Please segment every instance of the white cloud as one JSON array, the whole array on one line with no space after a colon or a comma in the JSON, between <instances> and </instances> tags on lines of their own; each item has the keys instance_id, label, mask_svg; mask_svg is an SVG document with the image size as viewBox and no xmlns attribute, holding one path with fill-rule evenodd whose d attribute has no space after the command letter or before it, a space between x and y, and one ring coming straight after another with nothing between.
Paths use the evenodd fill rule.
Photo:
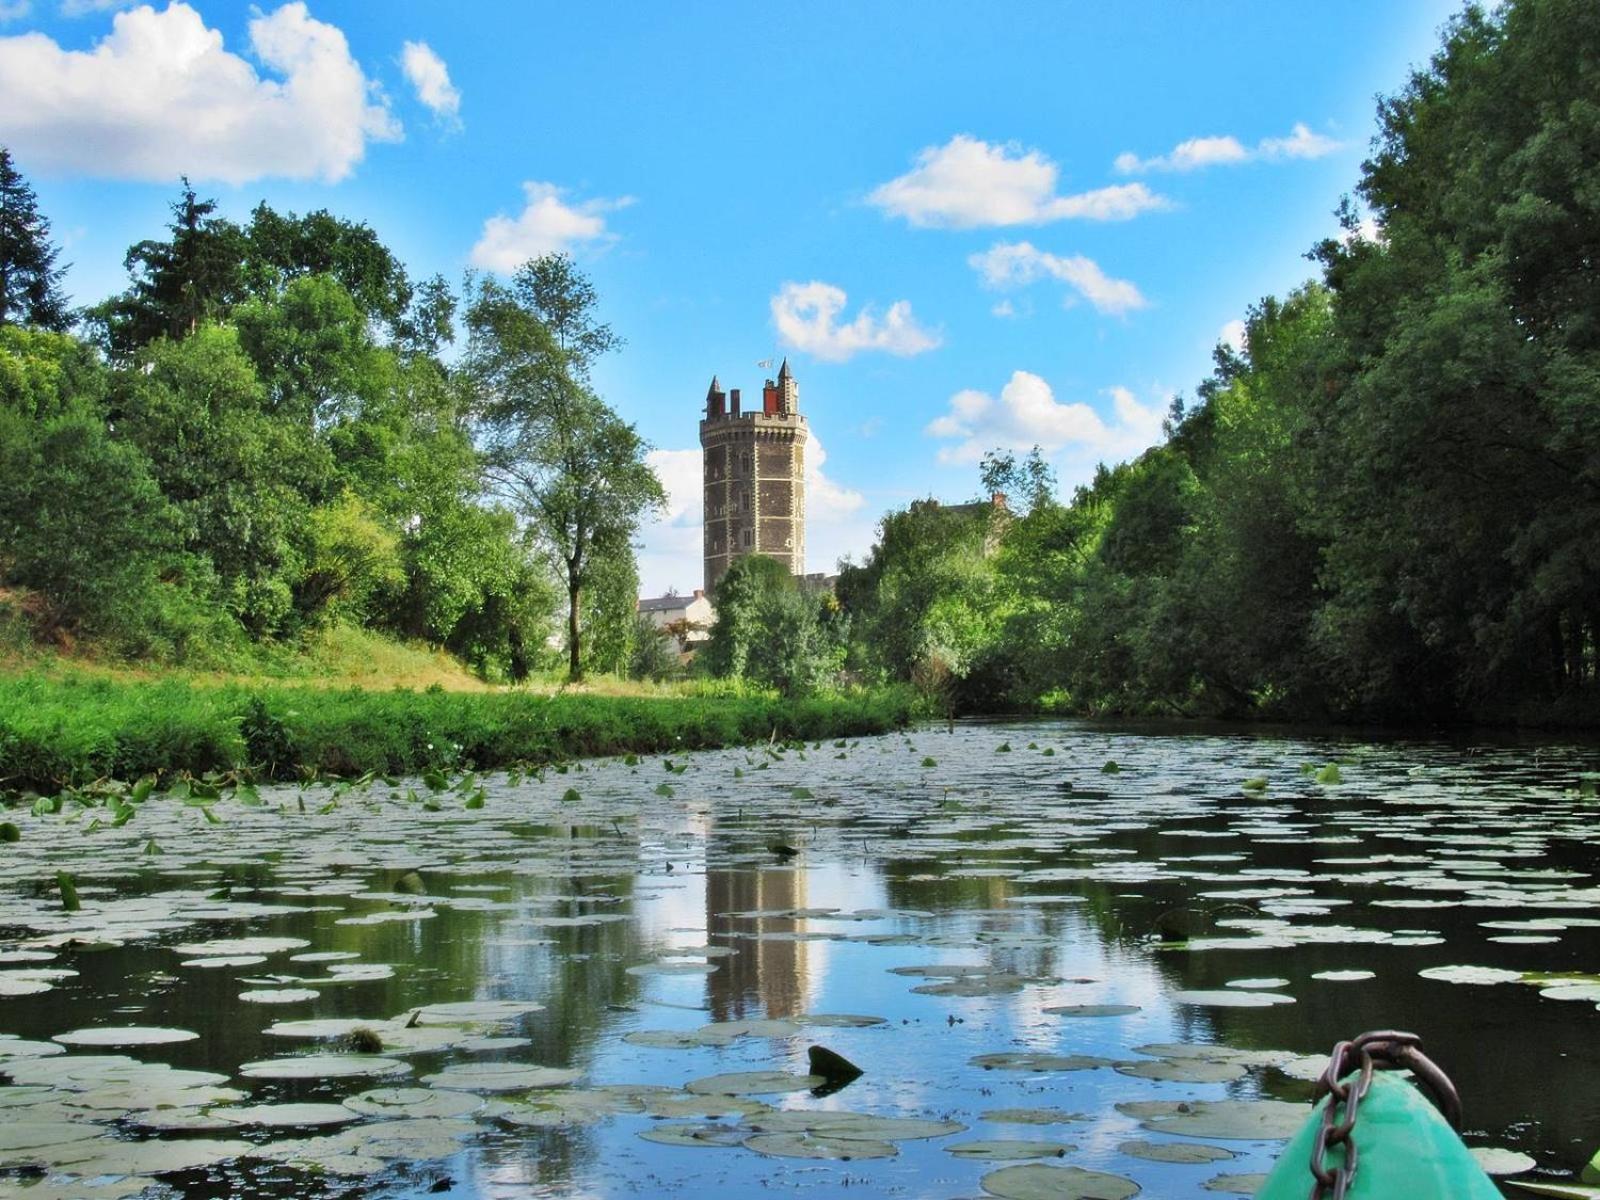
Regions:
<instances>
[{"instance_id":1,"label":"white cloud","mask_svg":"<svg viewBox=\"0 0 1600 1200\"><path fill-rule=\"evenodd\" d=\"M102 12L130 7L135 0L62 0L60 9L63 16L74 18L97 12Z\"/></svg>"},{"instance_id":2,"label":"white cloud","mask_svg":"<svg viewBox=\"0 0 1600 1200\"><path fill-rule=\"evenodd\" d=\"M702 451L694 448L650 451L646 459L660 478L668 498L663 515L640 530L642 547L638 557L643 594L660 595L672 587L684 595L703 585L703 504ZM810 569L831 571L837 558L847 553L864 551L871 543L871 523L858 516L866 503L863 494L836 481L822 470L828 455L814 433L806 445L806 480L807 550Z\"/></svg>"},{"instance_id":3,"label":"white cloud","mask_svg":"<svg viewBox=\"0 0 1600 1200\"><path fill-rule=\"evenodd\" d=\"M402 129L352 56L342 30L311 18L304 3L290 3L249 20L249 38L254 57L278 78L263 77L252 63L224 48L222 35L185 3L174 2L160 12L146 5L115 15L112 32L88 51L69 51L39 32L0 39L0 139L38 170L167 181L181 175L238 184L268 176L338 181L348 176L363 157L368 141L399 140Z\"/></svg>"},{"instance_id":4,"label":"white cloud","mask_svg":"<svg viewBox=\"0 0 1600 1200\"><path fill-rule=\"evenodd\" d=\"M1231 135L1196 137L1180 143L1168 154L1143 159L1131 152L1124 152L1115 159L1114 166L1119 173L1132 174L1154 171L1186 172L1218 165L1237 165L1254 160L1311 159L1322 157L1341 148L1342 143L1311 131L1304 123L1296 123L1288 136L1262 138L1252 150Z\"/></svg>"},{"instance_id":5,"label":"white cloud","mask_svg":"<svg viewBox=\"0 0 1600 1200\"><path fill-rule=\"evenodd\" d=\"M1258 145L1257 151L1263 158L1276 158L1314 159L1322 157L1340 148L1341 142L1313 132L1304 123L1296 123L1289 136L1281 138L1265 138Z\"/></svg>"},{"instance_id":6,"label":"white cloud","mask_svg":"<svg viewBox=\"0 0 1600 1200\"><path fill-rule=\"evenodd\" d=\"M876 188L869 196L870 203L919 227L962 228L1045 223L1061 219L1124 220L1146 211L1167 207L1167 201L1141 184L1116 185L1069 196L1056 195L1058 169L1055 163L1034 149L1024 153L1015 145L991 144L967 135L956 135L944 146L923 148L912 171Z\"/></svg>"},{"instance_id":7,"label":"white cloud","mask_svg":"<svg viewBox=\"0 0 1600 1200\"><path fill-rule=\"evenodd\" d=\"M1244 354L1247 348L1248 334L1246 322L1241 319L1235 319L1226 323L1219 332L1218 339L1221 343L1226 344L1237 354Z\"/></svg>"},{"instance_id":8,"label":"white cloud","mask_svg":"<svg viewBox=\"0 0 1600 1200\"><path fill-rule=\"evenodd\" d=\"M0 23L12 21L27 15L31 10L31 0L0 0Z\"/></svg>"},{"instance_id":9,"label":"white cloud","mask_svg":"<svg viewBox=\"0 0 1600 1200\"><path fill-rule=\"evenodd\" d=\"M469 255L473 266L510 273L532 257L571 250L584 245L609 243L617 237L606 229L605 213L633 204L632 197L587 200L570 206L562 198L565 190L552 183L530 181L523 184L526 200L522 213L514 218L496 214L485 222L481 236Z\"/></svg>"},{"instance_id":10,"label":"white cloud","mask_svg":"<svg viewBox=\"0 0 1600 1200\"><path fill-rule=\"evenodd\" d=\"M902 300L891 304L880 320L869 308L863 308L849 324L836 324L848 301L845 290L818 280L806 283L785 282L770 303L773 322L783 346L814 355L823 361L843 362L864 351L881 351L898 356L911 356L937 348L942 340L938 333L920 326L912 314L910 302Z\"/></svg>"},{"instance_id":11,"label":"white cloud","mask_svg":"<svg viewBox=\"0 0 1600 1200\"><path fill-rule=\"evenodd\" d=\"M452 126L459 126L460 91L451 83L447 66L441 57L425 42L406 41L403 46L402 65L405 76L413 86L419 99L441 121Z\"/></svg>"},{"instance_id":12,"label":"white cloud","mask_svg":"<svg viewBox=\"0 0 1600 1200\"><path fill-rule=\"evenodd\" d=\"M860 510L866 501L859 491L844 486L826 475L822 469L827 456L820 440L813 434L809 439L805 451L805 499L808 534L813 525L833 523Z\"/></svg>"},{"instance_id":13,"label":"white cloud","mask_svg":"<svg viewBox=\"0 0 1600 1200\"><path fill-rule=\"evenodd\" d=\"M946 464L976 464L988 450L1002 448L1024 451L1037 444L1048 456L1065 454L1075 460L1121 459L1135 454L1159 440L1165 407L1141 404L1127 388L1113 387L1107 391L1112 402L1110 414L1103 414L1087 403L1058 403L1049 384L1036 374L1015 370L998 397L971 388L952 395L947 412L928 424L926 435L956 443L939 449L938 460Z\"/></svg>"},{"instance_id":14,"label":"white cloud","mask_svg":"<svg viewBox=\"0 0 1600 1200\"><path fill-rule=\"evenodd\" d=\"M1100 312L1116 315L1146 307L1148 302L1133 282L1108 277L1092 259L1079 255L1061 257L1039 250L1027 242L996 244L987 251L971 255L967 263L980 274L985 286L999 290L1028 285L1044 278L1054 278L1064 283ZM1013 315L1008 311L997 315Z\"/></svg>"}]
</instances>

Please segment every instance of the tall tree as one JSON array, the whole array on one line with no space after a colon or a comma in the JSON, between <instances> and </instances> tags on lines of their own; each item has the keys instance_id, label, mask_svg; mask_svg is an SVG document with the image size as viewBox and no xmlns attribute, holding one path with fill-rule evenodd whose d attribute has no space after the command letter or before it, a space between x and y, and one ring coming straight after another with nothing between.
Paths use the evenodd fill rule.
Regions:
<instances>
[{"instance_id":1,"label":"tall tree","mask_svg":"<svg viewBox=\"0 0 1600 1200\"><path fill-rule=\"evenodd\" d=\"M65 331L70 322L66 301L58 286L65 270L55 267L58 251L49 241L49 221L37 211L35 194L14 165L9 150L0 146L0 326L8 324L30 325L57 332Z\"/></svg>"},{"instance_id":2,"label":"tall tree","mask_svg":"<svg viewBox=\"0 0 1600 1200\"><path fill-rule=\"evenodd\" d=\"M234 223L216 215L216 201L200 199L186 177L179 197L171 207L173 216L167 240L148 239L129 249L123 263L133 279L129 290L92 309L92 317L103 326L106 346L115 357L126 359L159 336L182 338L194 333L204 320L220 317L245 295L243 273L247 247L245 232Z\"/></svg>"},{"instance_id":3,"label":"tall tree","mask_svg":"<svg viewBox=\"0 0 1600 1200\"><path fill-rule=\"evenodd\" d=\"M568 672L573 680L583 677L582 605L584 592L605 558L632 554L631 539L645 515L666 502L661 484L644 459L647 444L587 384L589 366L597 354L618 344L608 327L594 320L594 288L562 255L531 260L515 274L511 288L487 280L478 287L465 316L469 335L465 366L475 397L475 423L490 485L507 500L558 563L567 593Z\"/></svg>"},{"instance_id":4,"label":"tall tree","mask_svg":"<svg viewBox=\"0 0 1600 1200\"><path fill-rule=\"evenodd\" d=\"M247 231L242 283L254 297L269 299L283 293L293 280L313 275L331 276L350 296L368 321L382 324L398 333L406 323L415 292L404 268L368 225L337 218L323 209L302 216L280 214L263 203L254 210Z\"/></svg>"}]
</instances>

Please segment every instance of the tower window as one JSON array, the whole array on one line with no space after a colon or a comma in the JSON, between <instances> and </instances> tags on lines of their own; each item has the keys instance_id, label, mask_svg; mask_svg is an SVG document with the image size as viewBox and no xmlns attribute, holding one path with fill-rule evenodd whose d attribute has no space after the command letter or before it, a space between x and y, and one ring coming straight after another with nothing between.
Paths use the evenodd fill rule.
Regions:
<instances>
[{"instance_id":1,"label":"tower window","mask_svg":"<svg viewBox=\"0 0 1600 1200\"><path fill-rule=\"evenodd\" d=\"M748 512L750 508L750 495L748 491L744 491L740 493L740 512Z\"/></svg>"},{"instance_id":2,"label":"tower window","mask_svg":"<svg viewBox=\"0 0 1600 1200\"><path fill-rule=\"evenodd\" d=\"M743 548L750 548L752 544L752 531L748 529L742 530L741 539Z\"/></svg>"},{"instance_id":3,"label":"tower window","mask_svg":"<svg viewBox=\"0 0 1600 1200\"><path fill-rule=\"evenodd\" d=\"M751 459L749 453L743 453L740 457L740 471L747 474L751 471Z\"/></svg>"}]
</instances>

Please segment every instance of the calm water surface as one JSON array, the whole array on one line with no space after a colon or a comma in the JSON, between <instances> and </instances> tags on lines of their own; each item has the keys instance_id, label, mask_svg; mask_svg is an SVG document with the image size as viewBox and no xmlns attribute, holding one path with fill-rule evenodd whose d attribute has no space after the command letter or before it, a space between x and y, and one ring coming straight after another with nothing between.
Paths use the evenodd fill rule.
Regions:
<instances>
[{"instance_id":1,"label":"calm water surface","mask_svg":"<svg viewBox=\"0 0 1600 1200\"><path fill-rule=\"evenodd\" d=\"M1141 1128L1138 1101L1306 1099L1307 1057L1367 1028L1412 1028L1461 1088L1470 1143L1525 1150L1550 1177L1576 1170L1600 1144L1600 985L1591 979L1528 981L1523 974L1600 973L1600 805L1583 794L1593 747L1108 731L1101 726L1032 722L943 726L875 739L596 763L513 782L501 775L437 794L417 780L362 789L263 788L261 807L151 799L127 825L89 829L95 813L19 816L23 839L0 853L0 1196L179 1194L271 1196L888 1196L977 1197L1006 1149L965 1144L1018 1139L1072 1148L1037 1162L1121 1175L1153 1197L1211 1196L1206 1181L1267 1170L1280 1143ZM287 1078L267 1060L335 1052L355 1024L385 1043L369 1074ZM804 1075L808 1046L828 1046L865 1070L848 1088L816 1097L797 1079L684 1085L734 1071ZM241 1106L340 1102L377 1089L384 1108L310 1128L227 1117ZM766 1110L926 1118L949 1126L843 1129L885 1157L861 1157L825 1126ZM58 1034L126 1026L171 1028L198 1036L152 1044L59 1046ZM1232 1157L1196 1164L1152 1161L1122 1148L1134 1141L1220 1146ZM54 880L60 868L76 877L82 911L63 913ZM462 1074L469 1064L521 1064L572 1074ZM1215 1047L1208 1079L1185 1078L1196 1045ZM1109 1016L1048 1012L1062 1006L1117 1006ZM1338 762L1338 784L1305 773ZM492 999L501 1009L427 1007Z\"/></svg>"}]
</instances>

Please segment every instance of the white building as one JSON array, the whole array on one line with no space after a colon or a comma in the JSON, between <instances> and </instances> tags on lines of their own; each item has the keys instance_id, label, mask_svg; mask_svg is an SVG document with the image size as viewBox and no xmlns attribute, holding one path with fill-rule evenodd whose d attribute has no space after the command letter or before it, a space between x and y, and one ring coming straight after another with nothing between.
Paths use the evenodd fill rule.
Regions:
<instances>
[{"instance_id":1,"label":"white building","mask_svg":"<svg viewBox=\"0 0 1600 1200\"><path fill-rule=\"evenodd\" d=\"M682 596L672 593L659 597L641 598L638 602L638 612L649 619L656 628L668 630L676 639L679 654L687 654L708 639L710 629L715 619L715 611L702 589L696 589L691 596Z\"/></svg>"}]
</instances>

